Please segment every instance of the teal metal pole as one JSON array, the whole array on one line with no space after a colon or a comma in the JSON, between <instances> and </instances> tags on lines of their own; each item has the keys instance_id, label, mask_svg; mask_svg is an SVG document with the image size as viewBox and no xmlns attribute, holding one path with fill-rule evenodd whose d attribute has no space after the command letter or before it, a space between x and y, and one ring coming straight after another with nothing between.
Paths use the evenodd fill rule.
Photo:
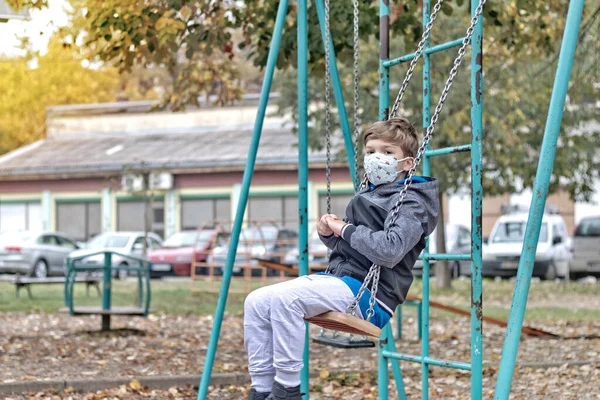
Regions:
<instances>
[{"instance_id":1,"label":"teal metal pole","mask_svg":"<svg viewBox=\"0 0 600 400\"><path fill-rule=\"evenodd\" d=\"M111 306L112 265L112 256L111 252L105 252L104 255L103 287L102 298L102 309L106 311L110 310ZM111 316L107 313L102 315L102 331L110 330L110 322Z\"/></svg>"},{"instance_id":2,"label":"teal metal pole","mask_svg":"<svg viewBox=\"0 0 600 400\"><path fill-rule=\"evenodd\" d=\"M387 358L383 355L387 348L389 340L393 340L393 336L390 337L388 329L384 328L381 336L378 342L378 400L388 400L388 385L389 367Z\"/></svg>"},{"instance_id":3,"label":"teal metal pole","mask_svg":"<svg viewBox=\"0 0 600 400\"><path fill-rule=\"evenodd\" d=\"M387 119L389 112L389 68L383 65L389 58L389 25L390 13L388 0L379 0L380 32L380 48L379 71L379 119L383 120ZM387 342L393 339L393 335L389 335L389 331L385 328L378 342L378 398L381 400L388 400L388 361L383 355L383 351L386 350Z\"/></svg>"},{"instance_id":4,"label":"teal metal pole","mask_svg":"<svg viewBox=\"0 0 600 400\"><path fill-rule=\"evenodd\" d=\"M379 71L379 119L382 120L387 119L389 112L389 67L385 66L384 63L389 60L389 29L390 17L389 0L380 0L379 4L380 18L380 48Z\"/></svg>"},{"instance_id":5,"label":"teal metal pole","mask_svg":"<svg viewBox=\"0 0 600 400\"><path fill-rule=\"evenodd\" d=\"M430 261L427 256L423 261L423 267L422 286L423 288L421 314L422 357L425 358L429 356L429 321ZM423 54L423 103L422 107L423 115L423 129L427 130L430 124L430 106L431 102L430 95L430 57L425 51L430 47L430 41L428 37ZM429 374L428 365L424 362L421 363L422 381L422 399L428 399L429 384L428 380ZM424 30L430 19L430 0L425 0L423 3L423 24ZM430 176L430 160L426 153L423 158L423 176ZM426 242L425 252L429 253L429 237ZM428 143L426 151L430 148Z\"/></svg>"},{"instance_id":6,"label":"teal metal pole","mask_svg":"<svg viewBox=\"0 0 600 400\"><path fill-rule=\"evenodd\" d=\"M266 110L278 53L288 5L288 0L280 0L265 72L258 109L245 170L243 177L239 200L234 221L230 243L214 320L213 328L211 334L197 399L203 400L207 398L209 385L226 303L231 280L233 266L238 244L252 178Z\"/></svg>"},{"instance_id":7,"label":"teal metal pole","mask_svg":"<svg viewBox=\"0 0 600 400\"><path fill-rule=\"evenodd\" d=\"M396 311L396 319L397 331L396 336L398 340L402 339L402 305L398 305Z\"/></svg>"},{"instance_id":8,"label":"teal metal pole","mask_svg":"<svg viewBox=\"0 0 600 400\"><path fill-rule=\"evenodd\" d=\"M482 399L482 367L483 361L482 324L482 208L483 189L482 184L482 174L483 110L482 106L483 96L483 63L482 58L483 18L479 18L474 30L471 40L471 121L472 126L471 157L471 181L472 189L471 198L472 202L471 221L472 246L471 253L472 260L471 265L471 399ZM473 16L479 4L479 0L471 0L471 10Z\"/></svg>"},{"instance_id":9,"label":"teal metal pole","mask_svg":"<svg viewBox=\"0 0 600 400\"><path fill-rule=\"evenodd\" d=\"M428 55L443 51L452 48L461 46L464 39L464 37L459 39L428 48L422 52L423 55ZM415 53L413 52L395 59L390 60L384 63L385 67L390 67L399 64L411 61L415 57Z\"/></svg>"},{"instance_id":10,"label":"teal metal pole","mask_svg":"<svg viewBox=\"0 0 600 400\"><path fill-rule=\"evenodd\" d=\"M326 44L326 29L324 3L323 0L315 0L322 39L325 46L329 46L329 54L331 81L333 88L335 100L337 105L341 128L343 133L345 146L350 172L355 188L359 187L360 182L356 182L354 150L354 146L351 128L350 127L338 70L335 52L330 35L330 42Z\"/></svg>"},{"instance_id":11,"label":"teal metal pole","mask_svg":"<svg viewBox=\"0 0 600 400\"><path fill-rule=\"evenodd\" d=\"M308 25L307 0L298 0L297 22L298 28L297 33L298 51L297 55L298 77L298 184L299 192L298 196L299 208L299 268L300 276L308 275L308 149ZM305 322L305 336L303 360L303 369L301 375L301 390L304 394L304 400L309 400L309 324Z\"/></svg>"},{"instance_id":12,"label":"teal metal pole","mask_svg":"<svg viewBox=\"0 0 600 400\"><path fill-rule=\"evenodd\" d=\"M578 38L579 29L584 6L584 0L570 1L554 84L535 181L522 253L519 264L511 308L502 355L494 399L499 400L508 399L509 397L525 310L539 236L555 155L565 101L568 89L568 85Z\"/></svg>"},{"instance_id":13,"label":"teal metal pole","mask_svg":"<svg viewBox=\"0 0 600 400\"><path fill-rule=\"evenodd\" d=\"M397 395L399 400L406 400L405 388L403 383L403 379L401 370L400 365L398 360L390 360L396 385ZM387 330L387 334L388 340L386 346L386 351L394 353L396 352L396 348L395 344L394 337L391 327L391 321L383 328Z\"/></svg>"}]
</instances>

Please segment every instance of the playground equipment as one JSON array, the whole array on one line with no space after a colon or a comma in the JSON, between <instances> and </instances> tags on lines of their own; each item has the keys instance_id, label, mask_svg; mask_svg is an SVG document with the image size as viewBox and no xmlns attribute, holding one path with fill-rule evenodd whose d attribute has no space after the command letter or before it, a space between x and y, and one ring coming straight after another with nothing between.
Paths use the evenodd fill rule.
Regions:
<instances>
[{"instance_id":1,"label":"playground equipment","mask_svg":"<svg viewBox=\"0 0 600 400\"><path fill-rule=\"evenodd\" d=\"M389 323L383 330L379 343L379 399L388 399L388 359L421 363L422 374L422 398L428 398L428 382L429 366L448 367L471 371L471 395L473 399L482 399L482 286L481 282L482 152L482 20L473 17L467 37L430 48L428 35L421 52L424 60L423 79L423 126L426 131L423 159L423 174L429 175L429 158L461 151L471 151L472 167L472 244L471 255L436 255L424 250L422 314L422 355L416 356L399 354L393 350L394 342ZM566 25L533 193L523 254L520 259L519 269L495 395L495 399L508 399L539 233L546 199L574 53L585 0L572 0L569 5ZM471 363L463 363L436 359L429 356L429 260L472 260L471 325ZM467 44L471 44L471 100L472 140L470 145L431 150L427 147L438 112L430 120L430 54L460 46L459 56L463 55ZM229 253L203 373L197 399L206 399L231 277L231 273L250 186L263 122L288 4L288 0L280 0L270 48L260 101L233 229ZM307 116L307 0L297 0L298 52L298 113L300 257L300 273L308 273L308 260L304 252L307 248L308 125ZM381 120L394 114L397 109L389 110L389 67L416 59L420 55L416 53L393 59L389 59L389 1L380 0L380 59L379 110ZM315 0L323 39L331 68L331 77L351 172L356 188L358 184L354 151L332 45L326 25L324 0ZM394 361L392 365L399 398L405 398L400 366ZM369 327L347 318L335 327L349 330L356 326L364 335ZM308 393L308 350L306 346L304 354L304 369L302 375L302 392ZM423 5L425 32L433 19L428 0ZM480 13L485 1L471 0L471 9L474 17ZM456 70L456 63L438 104L440 108ZM334 318L325 318L326 323Z\"/></svg>"},{"instance_id":2,"label":"playground equipment","mask_svg":"<svg viewBox=\"0 0 600 400\"><path fill-rule=\"evenodd\" d=\"M151 298L150 279L150 262L140 258L112 251L102 251L81 256L67 259L67 271L64 289L65 307L59 311L68 312L71 316L102 315L102 330L110 330L111 315L128 316L137 316L148 317ZM74 285L78 273L87 273L91 274L95 272L102 272L102 306L90 307L74 306ZM112 282L114 270L130 272L135 272L137 279L137 306L129 307L112 307ZM112 265L112 255L117 255L138 264L137 266ZM97 255L104 255L104 261L103 265L86 264L86 260Z\"/></svg>"}]
</instances>

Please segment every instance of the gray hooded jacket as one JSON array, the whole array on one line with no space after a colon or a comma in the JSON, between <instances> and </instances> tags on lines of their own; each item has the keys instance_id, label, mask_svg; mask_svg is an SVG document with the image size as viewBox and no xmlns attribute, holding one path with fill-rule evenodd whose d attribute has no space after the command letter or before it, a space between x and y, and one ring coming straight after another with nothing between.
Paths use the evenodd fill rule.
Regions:
<instances>
[{"instance_id":1,"label":"gray hooded jacket","mask_svg":"<svg viewBox=\"0 0 600 400\"><path fill-rule=\"evenodd\" d=\"M377 294L378 303L392 315L398 304L403 303L413 280L412 268L425 245L425 238L432 233L437 223L439 211L438 191L439 187L437 179L424 178L425 182L419 183L415 182L410 186L396 222L390 226L391 211L399 199L403 185L396 183L383 184L370 191L366 189L356 194L347 206L344 220L348 223L342 230L341 237L329 236L320 238L332 251L330 258L330 272L337 276L350 276L362 282L373 262L381 266L379 286Z\"/></svg>"}]
</instances>

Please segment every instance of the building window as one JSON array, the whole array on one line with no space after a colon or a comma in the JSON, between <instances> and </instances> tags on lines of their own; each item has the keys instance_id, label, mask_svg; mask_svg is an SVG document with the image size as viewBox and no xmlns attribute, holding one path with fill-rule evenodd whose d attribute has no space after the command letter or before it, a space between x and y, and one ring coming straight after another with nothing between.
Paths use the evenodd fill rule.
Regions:
<instances>
[{"instance_id":1,"label":"building window","mask_svg":"<svg viewBox=\"0 0 600 400\"><path fill-rule=\"evenodd\" d=\"M126 199L117 201L117 229L120 231L132 231L143 232L145 227L145 202L136 200L132 201ZM152 202L152 208L147 211L150 213L150 231L155 233L163 238L165 226L164 221L164 198L155 198ZM150 201L148 201L148 207L150 207Z\"/></svg>"},{"instance_id":2,"label":"building window","mask_svg":"<svg viewBox=\"0 0 600 400\"><path fill-rule=\"evenodd\" d=\"M254 196L250 197L248 206L247 219L253 221L264 221L262 222L273 221L285 228L297 229L298 223L298 199L297 195L291 196Z\"/></svg>"},{"instance_id":3,"label":"building window","mask_svg":"<svg viewBox=\"0 0 600 400\"><path fill-rule=\"evenodd\" d=\"M355 196L352 192L348 194L331 194L331 213L336 215L340 218L344 218L346 208L351 199ZM323 194L319 194L319 217L327 213L327 197Z\"/></svg>"},{"instance_id":4,"label":"building window","mask_svg":"<svg viewBox=\"0 0 600 400\"><path fill-rule=\"evenodd\" d=\"M24 203L2 204L0 201L0 232L29 230L38 231L43 229L41 204L37 203Z\"/></svg>"},{"instance_id":5,"label":"building window","mask_svg":"<svg viewBox=\"0 0 600 400\"><path fill-rule=\"evenodd\" d=\"M86 241L92 237L102 232L101 223L101 206L100 201L91 202L57 203L56 210L56 222L57 230L63 233L69 237L77 241Z\"/></svg>"},{"instance_id":6,"label":"building window","mask_svg":"<svg viewBox=\"0 0 600 400\"><path fill-rule=\"evenodd\" d=\"M215 198L211 199L182 199L181 204L181 225L183 230L195 230L201 227L206 223L210 221L216 220L224 222L231 220L231 203L229 198Z\"/></svg>"}]
</instances>

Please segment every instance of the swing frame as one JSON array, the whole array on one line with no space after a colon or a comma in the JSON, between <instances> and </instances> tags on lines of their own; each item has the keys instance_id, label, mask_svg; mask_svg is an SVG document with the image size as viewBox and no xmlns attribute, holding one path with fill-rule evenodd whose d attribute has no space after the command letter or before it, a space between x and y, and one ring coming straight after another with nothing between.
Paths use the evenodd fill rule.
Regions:
<instances>
[{"instance_id":1,"label":"swing frame","mask_svg":"<svg viewBox=\"0 0 600 400\"><path fill-rule=\"evenodd\" d=\"M481 287L481 245L481 210L482 189L481 185L482 133L482 20L476 25L471 47L471 99L472 141L470 145L427 151L423 167L425 175L429 173L429 157L471 150L473 167L480 168L472 174L472 226L478 229L471 232L477 240L472 249L472 268L473 277L471 299L471 364L453 363L428 357L429 279L423 281L423 334L424 351L421 356L404 356L393 351L393 338L389 324L384 328L378 349L379 378L378 385L380 399L388 399L388 359L421 363L423 373L422 398L428 397L428 367L433 365L471 370L471 398L482 398ZM531 269L526 266L533 262L554 159L578 35L585 0L571 0L569 4L565 27L533 192L540 194L532 199L525 237L524 250L520 263L494 398L498 400L508 400L531 277ZM198 400L207 399L209 386L231 279L231 274L247 201L270 90L288 7L288 0L281 0L279 4L252 138L241 187L226 266L198 393ZM307 0L297 0L298 32L298 115L300 251L300 274L308 274L308 259L303 251L308 249L308 120L307 116L308 44ZM380 118L386 118L389 112L389 67L411 59L412 54L389 60L389 0L380 0L380 33L381 47L379 67ZM349 165L354 168L354 152L334 54L332 50L332 81L346 147ZM424 89L424 125L429 124L429 54L456 46L460 40L425 48ZM305 344L301 391L308 393L308 339ZM324 39L323 0L315 0L324 43L333 50L331 42ZM443 255L432 255L424 251L424 277L429 275L429 260L456 259ZM399 397L404 398L397 383L403 384L398 364L392 361ZM424 23L429 15L429 0L423 0ZM471 0L471 4L477 4L478 0Z\"/></svg>"}]
</instances>

